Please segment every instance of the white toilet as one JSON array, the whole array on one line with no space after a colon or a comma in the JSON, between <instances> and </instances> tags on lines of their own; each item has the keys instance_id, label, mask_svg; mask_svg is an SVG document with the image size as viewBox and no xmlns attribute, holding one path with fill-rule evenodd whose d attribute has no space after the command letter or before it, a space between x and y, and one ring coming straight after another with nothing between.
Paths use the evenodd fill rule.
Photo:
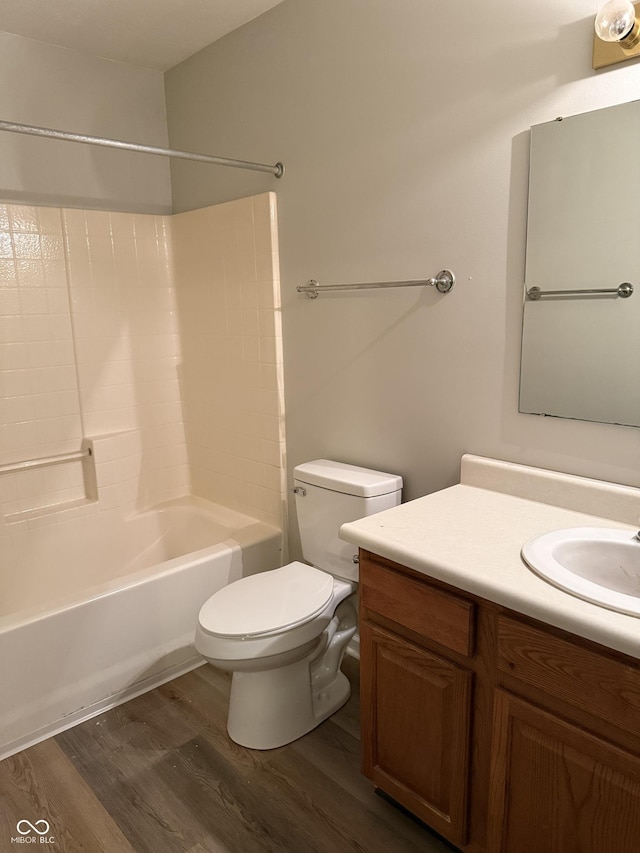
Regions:
<instances>
[{"instance_id":1,"label":"white toilet","mask_svg":"<svg viewBox=\"0 0 640 853\"><path fill-rule=\"evenodd\" d=\"M281 568L245 577L221 589L206 601L199 614L195 643L197 651L215 666L233 672L227 729L232 740L249 748L268 749L287 744L308 732L341 707L350 695L350 683L339 669L345 649L357 628L357 613L353 601L358 579L357 556L353 547L338 538L339 527L344 523L387 509L401 502L402 477L327 460L318 460L295 467L294 475L297 516L304 558L314 565L293 562Z\"/></svg>"}]
</instances>

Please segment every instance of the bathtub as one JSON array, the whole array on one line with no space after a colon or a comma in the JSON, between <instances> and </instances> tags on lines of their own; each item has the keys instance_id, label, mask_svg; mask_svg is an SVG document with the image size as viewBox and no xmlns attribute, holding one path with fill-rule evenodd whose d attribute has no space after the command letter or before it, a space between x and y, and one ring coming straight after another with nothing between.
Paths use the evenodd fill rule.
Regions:
<instances>
[{"instance_id":1,"label":"bathtub","mask_svg":"<svg viewBox=\"0 0 640 853\"><path fill-rule=\"evenodd\" d=\"M198 611L205 599L228 583L243 576L281 565L281 530L221 506L190 497L164 504L122 522L93 525L95 515L69 521L69 535L60 535L61 523L30 535L29 571L3 572L5 588L0 588L0 684L0 759L142 693L203 663L192 644Z\"/></svg>"}]
</instances>

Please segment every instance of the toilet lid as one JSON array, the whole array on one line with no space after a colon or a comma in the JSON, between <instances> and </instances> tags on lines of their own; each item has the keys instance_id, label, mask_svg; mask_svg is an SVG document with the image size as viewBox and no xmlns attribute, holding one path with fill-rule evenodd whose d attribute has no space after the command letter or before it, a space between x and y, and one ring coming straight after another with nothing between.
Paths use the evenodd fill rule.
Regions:
<instances>
[{"instance_id":1,"label":"toilet lid","mask_svg":"<svg viewBox=\"0 0 640 853\"><path fill-rule=\"evenodd\" d=\"M300 562L293 562L281 568L257 574L235 581L211 596L201 609L199 617L200 627L209 634L222 637L248 637L270 634L309 621L322 611L333 595L334 580L331 575Z\"/></svg>"}]
</instances>

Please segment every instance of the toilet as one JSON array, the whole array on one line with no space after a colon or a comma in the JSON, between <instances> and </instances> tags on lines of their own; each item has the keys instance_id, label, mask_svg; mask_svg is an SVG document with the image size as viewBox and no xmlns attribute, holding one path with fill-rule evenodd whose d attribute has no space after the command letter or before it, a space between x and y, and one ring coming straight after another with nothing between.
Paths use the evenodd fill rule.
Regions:
<instances>
[{"instance_id":1,"label":"toilet","mask_svg":"<svg viewBox=\"0 0 640 853\"><path fill-rule=\"evenodd\" d=\"M328 460L322 459L298 465L294 470L294 490L303 557L308 563L294 561L283 567L252 575L231 583L210 597L200 609L195 640L196 650L213 666L233 672L227 726L230 739L243 746L256 749L271 749L288 743L307 733L340 708L350 696L350 683L340 669L345 648L358 629L355 599L358 577L358 561L353 546L338 539L341 524L399 505L401 499L402 477Z\"/></svg>"}]
</instances>

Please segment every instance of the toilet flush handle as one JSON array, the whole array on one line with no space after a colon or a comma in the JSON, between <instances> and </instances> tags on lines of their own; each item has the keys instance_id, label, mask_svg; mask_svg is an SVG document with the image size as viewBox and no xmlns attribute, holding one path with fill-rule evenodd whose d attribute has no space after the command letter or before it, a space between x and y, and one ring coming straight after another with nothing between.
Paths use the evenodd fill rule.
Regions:
<instances>
[{"instance_id":1,"label":"toilet flush handle","mask_svg":"<svg viewBox=\"0 0 640 853\"><path fill-rule=\"evenodd\" d=\"M303 487L298 486L293 488L293 493L298 496L302 497L306 496L306 489Z\"/></svg>"}]
</instances>

